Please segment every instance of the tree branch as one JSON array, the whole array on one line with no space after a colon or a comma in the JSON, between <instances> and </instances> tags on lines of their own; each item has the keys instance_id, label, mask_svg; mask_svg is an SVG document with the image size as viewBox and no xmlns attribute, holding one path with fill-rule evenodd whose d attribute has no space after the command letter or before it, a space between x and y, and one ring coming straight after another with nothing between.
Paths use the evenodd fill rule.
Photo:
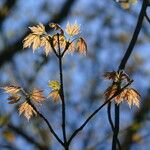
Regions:
<instances>
[{"instance_id":1,"label":"tree branch","mask_svg":"<svg viewBox=\"0 0 150 150\"><path fill-rule=\"evenodd\" d=\"M44 120L48 127L50 131L57 140L63 147L64 145L64 143L62 141L55 132L52 127L48 120L41 114L31 102L29 98L28 101L28 105L29 103L32 107L40 117Z\"/></svg>"},{"instance_id":2,"label":"tree branch","mask_svg":"<svg viewBox=\"0 0 150 150\"><path fill-rule=\"evenodd\" d=\"M58 55L59 64L59 68L60 82L60 96L62 103L62 127L64 142L65 149L68 150L67 140L66 135L66 110L65 106L66 108L65 104L66 106L65 101L64 95L63 82L63 77L62 62L62 58L61 54L60 43L59 34L57 34L58 48L59 57Z\"/></svg>"},{"instance_id":3,"label":"tree branch","mask_svg":"<svg viewBox=\"0 0 150 150\"><path fill-rule=\"evenodd\" d=\"M145 14L148 4L148 0L143 0L143 2L139 16L135 30L131 40L127 49L124 55L118 68L118 70L122 70L126 68L125 67L129 58L130 57L132 52L134 48L139 34L142 27L142 25L144 18ZM118 136L119 130L119 106L115 105L115 130L113 138L113 148L111 149L116 150L116 140Z\"/></svg>"},{"instance_id":4,"label":"tree branch","mask_svg":"<svg viewBox=\"0 0 150 150\"><path fill-rule=\"evenodd\" d=\"M42 145L34 140L31 136L27 135L27 133L26 133L21 129L18 127L14 126L14 125L9 123L7 126L8 128L12 130L16 133L20 135L30 143L35 145L39 150L44 150L42 149L48 150L48 147L47 147L43 145Z\"/></svg>"},{"instance_id":5,"label":"tree branch","mask_svg":"<svg viewBox=\"0 0 150 150\"><path fill-rule=\"evenodd\" d=\"M1 29L2 24L5 19L9 14L11 9L13 8L16 3L16 0L6 0L6 1L2 7L2 9L0 9L0 31Z\"/></svg>"},{"instance_id":6,"label":"tree branch","mask_svg":"<svg viewBox=\"0 0 150 150\"><path fill-rule=\"evenodd\" d=\"M149 23L150 25L150 19L146 11L145 10L145 15L146 19Z\"/></svg>"},{"instance_id":7,"label":"tree branch","mask_svg":"<svg viewBox=\"0 0 150 150\"><path fill-rule=\"evenodd\" d=\"M111 126L113 132L115 132L115 128L112 120L111 113L111 102L109 102L108 105L107 109L108 119ZM121 145L119 140L117 136L116 142L117 141L118 146L119 150L121 150ZM113 142L112 143L113 145ZM112 145L112 147L113 147L113 146Z\"/></svg>"}]
</instances>

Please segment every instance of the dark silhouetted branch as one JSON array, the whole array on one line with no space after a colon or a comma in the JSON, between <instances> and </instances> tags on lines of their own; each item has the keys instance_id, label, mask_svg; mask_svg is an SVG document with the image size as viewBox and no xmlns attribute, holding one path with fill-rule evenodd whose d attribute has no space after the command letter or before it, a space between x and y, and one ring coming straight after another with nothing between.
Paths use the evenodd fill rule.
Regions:
<instances>
[{"instance_id":1,"label":"dark silhouetted branch","mask_svg":"<svg viewBox=\"0 0 150 150\"><path fill-rule=\"evenodd\" d=\"M143 2L140 13L138 19L136 27L131 40L129 45L124 55L122 60L121 61L120 66L119 64L118 70L124 70L128 60L131 55L132 52L135 46L136 42L138 38L138 36L142 27L142 25L144 18L146 10L148 6L148 0L143 0ZM115 130L113 138L113 145L112 150L116 150L117 138L118 138L119 128L119 105L115 105Z\"/></svg>"},{"instance_id":2,"label":"dark silhouetted branch","mask_svg":"<svg viewBox=\"0 0 150 150\"><path fill-rule=\"evenodd\" d=\"M9 14L11 10L14 6L16 4L16 0L6 0L6 1L2 7L1 6L0 13L0 29L1 31L1 27L3 22Z\"/></svg>"},{"instance_id":3,"label":"dark silhouetted branch","mask_svg":"<svg viewBox=\"0 0 150 150\"><path fill-rule=\"evenodd\" d=\"M21 136L22 137L27 141L32 144L40 150L44 150L42 149L48 150L48 147L45 146L39 143L26 133L19 127L17 127L9 123L8 125L7 125L9 129L10 129L14 132Z\"/></svg>"}]
</instances>

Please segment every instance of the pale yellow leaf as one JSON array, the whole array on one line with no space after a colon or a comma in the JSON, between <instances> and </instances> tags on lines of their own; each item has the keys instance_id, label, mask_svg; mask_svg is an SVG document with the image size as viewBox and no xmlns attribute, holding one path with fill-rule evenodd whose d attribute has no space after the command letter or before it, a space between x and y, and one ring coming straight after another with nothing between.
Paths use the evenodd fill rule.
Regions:
<instances>
[{"instance_id":1,"label":"pale yellow leaf","mask_svg":"<svg viewBox=\"0 0 150 150\"><path fill-rule=\"evenodd\" d=\"M60 88L60 84L59 81L53 80L51 81L49 81L48 86L52 88L52 90L58 90L59 92Z\"/></svg>"},{"instance_id":2,"label":"pale yellow leaf","mask_svg":"<svg viewBox=\"0 0 150 150\"><path fill-rule=\"evenodd\" d=\"M49 53L52 52L52 48L49 41L49 37L47 36L45 36L41 38L41 46L43 46L46 54L47 57Z\"/></svg>"},{"instance_id":3,"label":"pale yellow leaf","mask_svg":"<svg viewBox=\"0 0 150 150\"><path fill-rule=\"evenodd\" d=\"M35 37L37 36L33 34L29 34L28 37L27 35L23 41L23 48L25 48L30 47L33 42Z\"/></svg>"},{"instance_id":4,"label":"pale yellow leaf","mask_svg":"<svg viewBox=\"0 0 150 150\"><path fill-rule=\"evenodd\" d=\"M74 36L79 34L80 32L80 27L77 23L76 21L74 24L70 24L69 21L66 26L66 30L65 30L68 35L70 36Z\"/></svg>"},{"instance_id":5,"label":"pale yellow leaf","mask_svg":"<svg viewBox=\"0 0 150 150\"><path fill-rule=\"evenodd\" d=\"M32 46L33 52L40 46L41 42L41 41L39 36L36 36L33 41L33 45Z\"/></svg>"}]
</instances>

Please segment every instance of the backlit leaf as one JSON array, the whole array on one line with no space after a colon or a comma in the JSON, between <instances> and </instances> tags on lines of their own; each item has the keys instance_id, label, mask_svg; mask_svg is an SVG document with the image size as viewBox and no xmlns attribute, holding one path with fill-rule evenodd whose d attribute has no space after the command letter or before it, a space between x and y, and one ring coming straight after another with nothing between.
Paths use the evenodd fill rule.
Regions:
<instances>
[{"instance_id":1,"label":"backlit leaf","mask_svg":"<svg viewBox=\"0 0 150 150\"><path fill-rule=\"evenodd\" d=\"M10 85L12 86L8 86L2 87L2 90L3 88L6 93L15 95L15 93L16 95L19 91L20 93L21 87L17 86Z\"/></svg>"},{"instance_id":2,"label":"backlit leaf","mask_svg":"<svg viewBox=\"0 0 150 150\"><path fill-rule=\"evenodd\" d=\"M58 101L60 97L59 92L58 90L54 90L47 96L50 97L55 101L53 102L57 102Z\"/></svg>"},{"instance_id":3,"label":"backlit leaf","mask_svg":"<svg viewBox=\"0 0 150 150\"><path fill-rule=\"evenodd\" d=\"M17 103L20 99L21 97L18 95L13 95L9 97L8 100L9 102L7 103L12 104Z\"/></svg>"},{"instance_id":4,"label":"backlit leaf","mask_svg":"<svg viewBox=\"0 0 150 150\"><path fill-rule=\"evenodd\" d=\"M34 88L30 95L30 97L34 102L39 103L43 103L41 102L45 101L46 98L45 97L43 93L43 90L35 89Z\"/></svg>"},{"instance_id":5,"label":"backlit leaf","mask_svg":"<svg viewBox=\"0 0 150 150\"><path fill-rule=\"evenodd\" d=\"M60 83L58 81L54 80L53 80L48 83L49 87L53 88L51 89L54 90L58 90L59 92L60 88Z\"/></svg>"},{"instance_id":6,"label":"backlit leaf","mask_svg":"<svg viewBox=\"0 0 150 150\"><path fill-rule=\"evenodd\" d=\"M65 30L68 35L70 36L74 36L79 34L80 32L80 27L77 23L76 21L74 24L70 24L69 21L66 26L66 30Z\"/></svg>"},{"instance_id":7,"label":"backlit leaf","mask_svg":"<svg viewBox=\"0 0 150 150\"><path fill-rule=\"evenodd\" d=\"M20 116L22 113L28 120L29 122L29 120L33 115L37 115L37 113L32 107L29 103L28 105L28 102L25 102L21 104L19 108L19 112Z\"/></svg>"},{"instance_id":8,"label":"backlit leaf","mask_svg":"<svg viewBox=\"0 0 150 150\"><path fill-rule=\"evenodd\" d=\"M41 35L45 33L45 29L44 25L40 23L40 24L36 26L30 27L29 28L33 33L37 35Z\"/></svg>"},{"instance_id":9,"label":"backlit leaf","mask_svg":"<svg viewBox=\"0 0 150 150\"><path fill-rule=\"evenodd\" d=\"M77 49L80 54L86 54L87 52L87 45L83 38L79 38L79 40L77 42Z\"/></svg>"}]
</instances>

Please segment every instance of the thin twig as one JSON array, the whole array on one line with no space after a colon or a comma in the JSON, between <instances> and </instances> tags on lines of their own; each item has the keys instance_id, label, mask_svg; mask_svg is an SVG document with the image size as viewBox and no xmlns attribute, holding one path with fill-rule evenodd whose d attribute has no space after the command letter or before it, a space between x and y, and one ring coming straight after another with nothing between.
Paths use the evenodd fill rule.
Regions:
<instances>
[{"instance_id":1,"label":"thin twig","mask_svg":"<svg viewBox=\"0 0 150 150\"><path fill-rule=\"evenodd\" d=\"M145 16L147 21L150 23L150 19L147 13L148 12L145 12Z\"/></svg>"},{"instance_id":2,"label":"thin twig","mask_svg":"<svg viewBox=\"0 0 150 150\"><path fill-rule=\"evenodd\" d=\"M32 106L32 107L36 112L45 122L49 128L50 131L61 145L64 146L64 143L63 142L58 136L53 129L51 125L47 119L43 116L44 115L40 113L33 104L30 100L28 100L28 104Z\"/></svg>"},{"instance_id":3,"label":"thin twig","mask_svg":"<svg viewBox=\"0 0 150 150\"><path fill-rule=\"evenodd\" d=\"M113 132L116 132L114 131L115 129L112 119L111 114L111 101L110 103L109 101L107 110L108 118L109 122L111 126ZM117 136L117 138L116 141L117 139L118 149L121 150L121 145L119 140Z\"/></svg>"}]
</instances>

